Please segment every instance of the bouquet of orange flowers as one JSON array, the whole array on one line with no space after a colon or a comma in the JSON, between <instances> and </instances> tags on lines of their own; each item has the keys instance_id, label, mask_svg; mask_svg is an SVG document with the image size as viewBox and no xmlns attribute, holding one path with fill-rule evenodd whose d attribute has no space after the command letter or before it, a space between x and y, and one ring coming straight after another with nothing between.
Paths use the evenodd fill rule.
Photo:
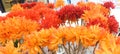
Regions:
<instances>
[{"instance_id":1,"label":"bouquet of orange flowers","mask_svg":"<svg viewBox=\"0 0 120 54\"><path fill-rule=\"evenodd\" d=\"M65 54L86 54L86 50L90 47L93 47L92 54L120 54L120 41L119 43L120 38L112 34L118 32L119 25L114 16L110 16L110 8L114 8L114 6L112 2L107 2L103 4L98 4L90 2L83 3L85 2L80 2L76 5L72 5L72 4L64 6L63 7L64 4L62 0L60 5L58 2L56 5L52 4L46 4L39 2L30 3L20 4L15 4L12 8L10 12L4 17L0 17L0 54L56 54L62 52ZM80 25L73 26L75 27L70 26L66 26L65 23L66 21L70 22L69 24L78 22L79 19L82 19L84 23L84 25L78 26ZM61 9L59 10L55 10L54 7L55 6L61 6Z\"/></svg>"}]
</instances>

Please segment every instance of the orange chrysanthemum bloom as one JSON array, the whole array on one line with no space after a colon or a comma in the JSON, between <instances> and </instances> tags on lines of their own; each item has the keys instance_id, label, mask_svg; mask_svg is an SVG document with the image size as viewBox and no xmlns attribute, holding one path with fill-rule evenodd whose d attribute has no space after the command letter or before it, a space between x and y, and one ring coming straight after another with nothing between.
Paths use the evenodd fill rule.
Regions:
<instances>
[{"instance_id":1,"label":"orange chrysanthemum bloom","mask_svg":"<svg viewBox=\"0 0 120 54\"><path fill-rule=\"evenodd\" d=\"M57 0L55 6L57 8L63 6L64 6L64 0Z\"/></svg>"},{"instance_id":2,"label":"orange chrysanthemum bloom","mask_svg":"<svg viewBox=\"0 0 120 54\"><path fill-rule=\"evenodd\" d=\"M30 20L23 18L17 17L13 17L15 18L9 18L4 21L1 21L0 24L0 41L5 42L3 41L10 40L14 40L19 39L23 36L37 30L38 28L39 30L39 24L35 21Z\"/></svg>"},{"instance_id":3,"label":"orange chrysanthemum bloom","mask_svg":"<svg viewBox=\"0 0 120 54\"><path fill-rule=\"evenodd\" d=\"M86 21L88 21L99 17L103 20L106 21L107 20L104 16L108 15L109 11L108 9L103 9L105 8L101 6L103 5L97 5L92 9L87 11L86 9L85 14L84 13L82 18ZM105 10L105 11L104 12L104 10Z\"/></svg>"},{"instance_id":4,"label":"orange chrysanthemum bloom","mask_svg":"<svg viewBox=\"0 0 120 54\"><path fill-rule=\"evenodd\" d=\"M72 28L65 28L64 33L62 33L66 36L63 37L63 41L65 45L66 43L67 42L74 42L76 37L73 33Z\"/></svg>"},{"instance_id":5,"label":"orange chrysanthemum bloom","mask_svg":"<svg viewBox=\"0 0 120 54\"><path fill-rule=\"evenodd\" d=\"M108 10L101 7L103 6L99 5L96 6L92 9L87 11L87 10L83 13L86 13L82 15L84 16L80 17L85 21L87 26L94 25L99 25L101 27L106 28L104 29L108 30L108 18L107 19L106 14L108 16L107 12L108 14L108 11L104 11L106 12L102 11L103 9L106 10Z\"/></svg>"},{"instance_id":6,"label":"orange chrysanthemum bloom","mask_svg":"<svg viewBox=\"0 0 120 54\"><path fill-rule=\"evenodd\" d=\"M42 29L40 32L40 37L42 41L41 42L43 47L46 46L48 46L48 49L51 50L57 50L58 49L58 45L62 43L62 39L60 37L56 36L57 32L58 31L54 28L49 28L51 29L44 29L46 30Z\"/></svg>"},{"instance_id":7,"label":"orange chrysanthemum bloom","mask_svg":"<svg viewBox=\"0 0 120 54\"><path fill-rule=\"evenodd\" d=\"M83 46L87 47L88 46L94 46L97 42L105 37L106 33L106 32L103 28L99 28L101 27L94 25L96 26L91 26L86 28L83 30L82 31L81 36L80 34L80 39L83 45ZM102 32L101 33L101 31L102 31Z\"/></svg>"},{"instance_id":8,"label":"orange chrysanthemum bloom","mask_svg":"<svg viewBox=\"0 0 120 54\"><path fill-rule=\"evenodd\" d=\"M16 4L12 6L11 11L20 11L24 10L21 6L20 4Z\"/></svg>"},{"instance_id":9,"label":"orange chrysanthemum bloom","mask_svg":"<svg viewBox=\"0 0 120 54\"><path fill-rule=\"evenodd\" d=\"M42 53L41 48L40 50L41 42L40 44L41 40L41 39L39 35L39 32L35 31L36 32L33 32L23 37L24 42L23 43L21 46L21 47L23 50L23 52L27 52L31 54L36 54L39 53L37 52Z\"/></svg>"},{"instance_id":10,"label":"orange chrysanthemum bloom","mask_svg":"<svg viewBox=\"0 0 120 54\"><path fill-rule=\"evenodd\" d=\"M99 47L95 50L95 54L120 54L120 45L118 45L116 44L116 40L115 36L112 35L108 33L105 38L102 39L104 40L99 41ZM112 44L111 45L111 43L112 43Z\"/></svg>"}]
</instances>

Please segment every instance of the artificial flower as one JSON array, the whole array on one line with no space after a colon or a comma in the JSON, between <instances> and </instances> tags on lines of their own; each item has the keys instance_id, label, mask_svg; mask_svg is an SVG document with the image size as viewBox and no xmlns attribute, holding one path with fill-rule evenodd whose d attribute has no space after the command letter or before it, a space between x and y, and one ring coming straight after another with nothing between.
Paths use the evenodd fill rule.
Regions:
<instances>
[{"instance_id":1,"label":"artificial flower","mask_svg":"<svg viewBox=\"0 0 120 54\"><path fill-rule=\"evenodd\" d=\"M100 28L101 27L94 25L96 26L91 26L83 30L80 37L81 43L84 44L82 45L86 47L91 46L95 46L98 41L103 39L106 35L107 31L104 30L106 29ZM88 33L88 31L89 31L89 32ZM102 31L104 32L101 32Z\"/></svg>"},{"instance_id":2,"label":"artificial flower","mask_svg":"<svg viewBox=\"0 0 120 54\"><path fill-rule=\"evenodd\" d=\"M119 24L115 18L114 16L110 16L108 19L109 27L110 32L113 33L111 32L117 33L119 29Z\"/></svg>"},{"instance_id":3,"label":"artificial flower","mask_svg":"<svg viewBox=\"0 0 120 54\"><path fill-rule=\"evenodd\" d=\"M55 4L56 9L57 8L63 6L64 6L64 0L57 0Z\"/></svg>"},{"instance_id":4,"label":"artificial flower","mask_svg":"<svg viewBox=\"0 0 120 54\"><path fill-rule=\"evenodd\" d=\"M26 9L22 11L18 10L20 11L13 11L9 13L8 13L6 17L25 17L25 18L34 20L39 21L40 17L39 13L32 9Z\"/></svg>"},{"instance_id":5,"label":"artificial flower","mask_svg":"<svg viewBox=\"0 0 120 54\"><path fill-rule=\"evenodd\" d=\"M107 23L108 18L106 17L100 12L96 9L92 9L94 10L85 11L85 14L83 14L82 19L86 22L86 26L95 25L99 25L99 26L104 28L107 29L108 29L108 21ZM94 14L95 13L97 14Z\"/></svg>"},{"instance_id":6,"label":"artificial flower","mask_svg":"<svg viewBox=\"0 0 120 54\"><path fill-rule=\"evenodd\" d=\"M35 31L29 34L24 36L23 39L24 42L21 44L21 48L23 49L23 52L27 52L31 54L37 53L39 53L37 52L42 53L40 46L41 46L40 39L41 41L40 35L39 37L39 32Z\"/></svg>"},{"instance_id":7,"label":"artificial flower","mask_svg":"<svg viewBox=\"0 0 120 54\"><path fill-rule=\"evenodd\" d=\"M44 28L48 28L53 27L58 28L60 25L61 21L58 17L57 15L51 14L45 14L45 18L44 16L43 18L40 22L41 27Z\"/></svg>"},{"instance_id":8,"label":"artificial flower","mask_svg":"<svg viewBox=\"0 0 120 54\"><path fill-rule=\"evenodd\" d=\"M61 8L57 13L59 17L59 19L60 17L63 22L63 24L66 20L74 22L78 20L81 16L83 13L83 12L78 6L70 5L72 4L68 5L67 5Z\"/></svg>"},{"instance_id":9,"label":"artificial flower","mask_svg":"<svg viewBox=\"0 0 120 54\"><path fill-rule=\"evenodd\" d=\"M39 35L41 39L40 44L41 42L41 47L49 46L48 47L48 49L54 51L56 51L58 49L58 45L62 43L62 39L55 35L57 31L55 28L52 28L48 29L42 29L39 34Z\"/></svg>"},{"instance_id":10,"label":"artificial flower","mask_svg":"<svg viewBox=\"0 0 120 54\"><path fill-rule=\"evenodd\" d=\"M0 41L3 42L7 41L12 40L20 39L21 37L30 33L37 30L38 28L39 30L39 24L35 21L33 21L29 19L29 20L24 18L18 17L14 18L8 18L5 20L0 22Z\"/></svg>"},{"instance_id":11,"label":"artificial flower","mask_svg":"<svg viewBox=\"0 0 120 54\"><path fill-rule=\"evenodd\" d=\"M73 44L76 40L76 37L74 33L75 31L75 29L71 27L66 27L68 28L64 29L64 33L62 34L66 35L62 38L64 38L63 43L66 44L68 42L72 42ZM69 38L68 39L68 37L69 37Z\"/></svg>"},{"instance_id":12,"label":"artificial flower","mask_svg":"<svg viewBox=\"0 0 120 54\"><path fill-rule=\"evenodd\" d=\"M12 6L11 11L20 11L24 10L21 6L20 4L16 4Z\"/></svg>"},{"instance_id":13,"label":"artificial flower","mask_svg":"<svg viewBox=\"0 0 120 54\"><path fill-rule=\"evenodd\" d=\"M120 46L118 41L119 37L118 36L117 40L116 39L115 36L111 35L112 34L107 34L105 38L102 39L104 40L100 40L98 45L100 46L97 48L96 47L95 54L119 54L120 52ZM117 41L117 45L116 42L116 41ZM111 45L111 43L112 43L112 44Z\"/></svg>"},{"instance_id":14,"label":"artificial flower","mask_svg":"<svg viewBox=\"0 0 120 54\"><path fill-rule=\"evenodd\" d=\"M111 8L114 9L115 7L114 3L110 1L106 2L102 5L105 7L109 9Z\"/></svg>"}]
</instances>

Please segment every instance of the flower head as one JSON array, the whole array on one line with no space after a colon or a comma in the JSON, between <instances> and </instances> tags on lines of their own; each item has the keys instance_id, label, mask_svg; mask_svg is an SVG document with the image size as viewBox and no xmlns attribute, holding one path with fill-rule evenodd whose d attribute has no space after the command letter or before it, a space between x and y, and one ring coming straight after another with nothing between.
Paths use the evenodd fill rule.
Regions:
<instances>
[{"instance_id":1,"label":"flower head","mask_svg":"<svg viewBox=\"0 0 120 54\"><path fill-rule=\"evenodd\" d=\"M67 5L63 7L62 7L57 13L59 17L60 17L63 22L63 24L66 20L71 21L73 22L78 20L81 16L83 13L83 11L77 6L71 5Z\"/></svg>"},{"instance_id":2,"label":"flower head","mask_svg":"<svg viewBox=\"0 0 120 54\"><path fill-rule=\"evenodd\" d=\"M111 8L114 9L115 7L114 3L110 1L108 2L106 2L102 5L105 7L109 9Z\"/></svg>"},{"instance_id":3,"label":"flower head","mask_svg":"<svg viewBox=\"0 0 120 54\"><path fill-rule=\"evenodd\" d=\"M55 6L57 8L63 6L64 6L64 0L57 0Z\"/></svg>"},{"instance_id":4,"label":"flower head","mask_svg":"<svg viewBox=\"0 0 120 54\"><path fill-rule=\"evenodd\" d=\"M49 28L53 27L58 28L60 25L61 21L58 17L57 15L51 14L45 14L45 16L40 22L42 23L40 23L42 28Z\"/></svg>"},{"instance_id":5,"label":"flower head","mask_svg":"<svg viewBox=\"0 0 120 54\"><path fill-rule=\"evenodd\" d=\"M22 11L18 10L20 11L13 11L7 14L7 17L11 17L9 18L14 17L25 17L25 18L34 20L39 21L40 17L39 13L36 11L32 9L26 9Z\"/></svg>"},{"instance_id":6,"label":"flower head","mask_svg":"<svg viewBox=\"0 0 120 54\"><path fill-rule=\"evenodd\" d=\"M20 39L21 37L30 33L37 30L38 28L39 30L39 24L35 21L33 21L29 19L29 20L24 18L18 17L14 17L16 18L8 18L5 20L0 22L0 41L3 42L7 41L12 40Z\"/></svg>"},{"instance_id":7,"label":"flower head","mask_svg":"<svg viewBox=\"0 0 120 54\"><path fill-rule=\"evenodd\" d=\"M117 33L119 28L119 24L115 18L114 16L110 16L108 19L109 27L111 34L113 32Z\"/></svg>"},{"instance_id":8,"label":"flower head","mask_svg":"<svg viewBox=\"0 0 120 54\"><path fill-rule=\"evenodd\" d=\"M107 31L104 29L96 25L88 27L86 29L82 30L81 36L80 37L81 43L82 41L83 46L88 47L89 46L93 46L99 41L103 39L106 35ZM88 33L88 31L89 31L89 32ZM102 32L101 33L101 31L102 31Z\"/></svg>"},{"instance_id":9,"label":"flower head","mask_svg":"<svg viewBox=\"0 0 120 54\"><path fill-rule=\"evenodd\" d=\"M16 4L12 6L11 11L20 11L24 10L23 7L22 8L20 4Z\"/></svg>"}]
</instances>

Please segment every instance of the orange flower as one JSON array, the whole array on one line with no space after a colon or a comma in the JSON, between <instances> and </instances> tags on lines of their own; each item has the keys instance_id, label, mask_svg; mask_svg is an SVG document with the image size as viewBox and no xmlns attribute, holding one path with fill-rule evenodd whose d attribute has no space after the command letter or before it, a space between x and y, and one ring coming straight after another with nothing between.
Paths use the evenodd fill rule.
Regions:
<instances>
[{"instance_id":1,"label":"orange flower","mask_svg":"<svg viewBox=\"0 0 120 54\"><path fill-rule=\"evenodd\" d=\"M9 40L14 40L19 39L23 36L37 30L38 28L39 30L39 24L35 21L29 20L24 18L16 17L14 18L9 18L4 21L0 22L0 40L4 42L4 41Z\"/></svg>"},{"instance_id":2,"label":"orange flower","mask_svg":"<svg viewBox=\"0 0 120 54\"><path fill-rule=\"evenodd\" d=\"M105 38L102 39L104 40L100 40L99 45L99 47L95 50L95 54L119 54L120 52L120 45L116 45L116 40L115 36L112 35L108 33ZM111 45L111 43L112 43L112 44Z\"/></svg>"},{"instance_id":3,"label":"orange flower","mask_svg":"<svg viewBox=\"0 0 120 54\"><path fill-rule=\"evenodd\" d=\"M60 37L56 36L56 34L57 30L54 28L49 28L51 29L41 30L40 33L40 37L42 41L41 42L43 47L46 46L48 46L48 49L51 50L57 50L58 49L58 45L62 43L62 39Z\"/></svg>"},{"instance_id":4,"label":"orange flower","mask_svg":"<svg viewBox=\"0 0 120 54\"><path fill-rule=\"evenodd\" d=\"M64 0L57 0L55 6L57 8L63 6L64 6Z\"/></svg>"},{"instance_id":5,"label":"orange flower","mask_svg":"<svg viewBox=\"0 0 120 54\"><path fill-rule=\"evenodd\" d=\"M22 50L23 48L23 52L27 52L31 54L35 54L39 52L39 53L43 53L42 52L40 48L41 44L40 42L41 38L39 36L39 32L35 31L36 32L33 32L29 34L24 36L23 39L24 41L22 45L21 46Z\"/></svg>"},{"instance_id":6,"label":"orange flower","mask_svg":"<svg viewBox=\"0 0 120 54\"><path fill-rule=\"evenodd\" d=\"M106 33L106 31L102 28L101 28L98 26L91 26L83 30L82 31L82 32L80 36L80 39L83 45L83 46L87 47L88 46L94 46L97 42L105 37ZM101 32L102 31L104 32Z\"/></svg>"},{"instance_id":7,"label":"orange flower","mask_svg":"<svg viewBox=\"0 0 120 54\"><path fill-rule=\"evenodd\" d=\"M67 43L65 42L70 42L74 43L76 40L76 35L74 34L76 30L74 28L70 27L66 27L65 29L64 27L64 31L63 35L64 33L63 41L65 45Z\"/></svg>"},{"instance_id":8,"label":"orange flower","mask_svg":"<svg viewBox=\"0 0 120 54\"><path fill-rule=\"evenodd\" d=\"M106 8L101 5L100 4L96 5L93 9L89 10L86 10L84 13L86 14L83 14L82 18L85 22L86 24L84 25L88 26L95 25L99 25L101 27L106 28L104 29L108 30L108 18L105 16L108 16L108 11L107 10L109 9L105 9L103 8ZM103 9L106 10L107 11L103 11Z\"/></svg>"},{"instance_id":9,"label":"orange flower","mask_svg":"<svg viewBox=\"0 0 120 54\"><path fill-rule=\"evenodd\" d=\"M20 11L24 10L21 6L20 4L16 4L12 6L11 11Z\"/></svg>"},{"instance_id":10,"label":"orange flower","mask_svg":"<svg viewBox=\"0 0 120 54\"><path fill-rule=\"evenodd\" d=\"M108 9L104 9L104 7L102 7L101 5L96 5L93 9L87 11L86 9L85 14L84 13L82 18L86 21L92 20L92 19L99 18L100 16L101 20L105 21L108 20L104 16L108 15ZM104 10L106 10L105 12ZM103 9L104 9L104 10ZM95 13L95 14L94 14Z\"/></svg>"}]
</instances>

